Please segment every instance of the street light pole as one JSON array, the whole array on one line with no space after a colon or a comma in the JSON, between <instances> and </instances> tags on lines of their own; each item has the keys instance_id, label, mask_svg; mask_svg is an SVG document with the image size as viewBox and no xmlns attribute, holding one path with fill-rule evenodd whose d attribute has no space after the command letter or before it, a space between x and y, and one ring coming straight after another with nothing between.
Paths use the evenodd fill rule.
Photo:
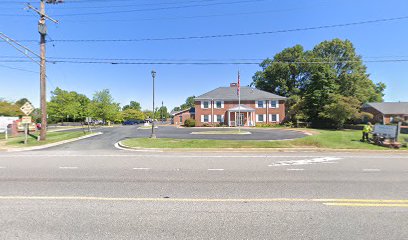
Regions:
<instances>
[{"instance_id":1,"label":"street light pole","mask_svg":"<svg viewBox=\"0 0 408 240\"><path fill-rule=\"evenodd\" d=\"M149 138L155 139L156 137L154 130L155 126L155 120L154 122L155 112L155 81L156 73L153 69L151 72L153 83L153 109L152 126L152 130L151 137Z\"/></svg>"}]
</instances>

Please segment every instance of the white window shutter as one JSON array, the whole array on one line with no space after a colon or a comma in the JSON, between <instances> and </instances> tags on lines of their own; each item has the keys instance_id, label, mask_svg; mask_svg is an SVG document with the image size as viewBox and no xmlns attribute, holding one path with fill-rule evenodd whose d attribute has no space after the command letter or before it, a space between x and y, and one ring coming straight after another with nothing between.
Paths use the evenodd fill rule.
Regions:
<instances>
[{"instance_id":1,"label":"white window shutter","mask_svg":"<svg viewBox=\"0 0 408 240\"><path fill-rule=\"evenodd\" d=\"M201 115L201 122L204 122L204 115Z\"/></svg>"},{"instance_id":2,"label":"white window shutter","mask_svg":"<svg viewBox=\"0 0 408 240\"><path fill-rule=\"evenodd\" d=\"M221 122L224 122L224 115L221 115Z\"/></svg>"},{"instance_id":3,"label":"white window shutter","mask_svg":"<svg viewBox=\"0 0 408 240\"><path fill-rule=\"evenodd\" d=\"M279 101L277 99L276 104L276 108L279 108Z\"/></svg>"},{"instance_id":4,"label":"white window shutter","mask_svg":"<svg viewBox=\"0 0 408 240\"><path fill-rule=\"evenodd\" d=\"M280 122L279 114L276 114L276 122L280 123L278 122Z\"/></svg>"},{"instance_id":5,"label":"white window shutter","mask_svg":"<svg viewBox=\"0 0 408 240\"><path fill-rule=\"evenodd\" d=\"M255 108L258 108L258 103L259 102L255 101Z\"/></svg>"},{"instance_id":6,"label":"white window shutter","mask_svg":"<svg viewBox=\"0 0 408 240\"><path fill-rule=\"evenodd\" d=\"M201 107L203 110L204 106L204 101L201 101Z\"/></svg>"},{"instance_id":7,"label":"white window shutter","mask_svg":"<svg viewBox=\"0 0 408 240\"><path fill-rule=\"evenodd\" d=\"M221 108L224 108L224 101L221 101Z\"/></svg>"},{"instance_id":8,"label":"white window shutter","mask_svg":"<svg viewBox=\"0 0 408 240\"><path fill-rule=\"evenodd\" d=\"M259 118L257 113L255 116L256 116L256 120L255 118L256 122L259 122Z\"/></svg>"},{"instance_id":9,"label":"white window shutter","mask_svg":"<svg viewBox=\"0 0 408 240\"><path fill-rule=\"evenodd\" d=\"M266 122L266 114L264 114L263 117L263 121Z\"/></svg>"},{"instance_id":10,"label":"white window shutter","mask_svg":"<svg viewBox=\"0 0 408 240\"><path fill-rule=\"evenodd\" d=\"M263 108L264 108L268 107L266 105L267 101L265 99L263 102Z\"/></svg>"},{"instance_id":11,"label":"white window shutter","mask_svg":"<svg viewBox=\"0 0 408 240\"><path fill-rule=\"evenodd\" d=\"M214 117L214 118L215 123L218 119L217 120L217 115L212 116Z\"/></svg>"},{"instance_id":12,"label":"white window shutter","mask_svg":"<svg viewBox=\"0 0 408 240\"><path fill-rule=\"evenodd\" d=\"M212 122L211 117L211 115L208 115L209 119L209 122Z\"/></svg>"},{"instance_id":13,"label":"white window shutter","mask_svg":"<svg viewBox=\"0 0 408 240\"><path fill-rule=\"evenodd\" d=\"M269 114L268 118L269 117L268 121L269 119L269 122L272 122L273 121L272 114Z\"/></svg>"}]
</instances>

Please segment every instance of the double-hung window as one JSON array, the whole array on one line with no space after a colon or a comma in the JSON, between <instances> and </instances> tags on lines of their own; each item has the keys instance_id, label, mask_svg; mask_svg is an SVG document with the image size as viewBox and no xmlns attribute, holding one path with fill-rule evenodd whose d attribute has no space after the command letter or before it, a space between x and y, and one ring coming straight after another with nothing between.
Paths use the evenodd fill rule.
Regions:
<instances>
[{"instance_id":1,"label":"double-hung window","mask_svg":"<svg viewBox=\"0 0 408 240\"><path fill-rule=\"evenodd\" d=\"M271 100L270 103L270 108L278 108L278 101L274 100Z\"/></svg>"},{"instance_id":2,"label":"double-hung window","mask_svg":"<svg viewBox=\"0 0 408 240\"><path fill-rule=\"evenodd\" d=\"M257 114L256 117L257 122L265 122L265 116L262 114Z\"/></svg>"},{"instance_id":3,"label":"double-hung window","mask_svg":"<svg viewBox=\"0 0 408 240\"><path fill-rule=\"evenodd\" d=\"M203 122L208 123L209 121L209 115L204 115Z\"/></svg>"},{"instance_id":4,"label":"double-hung window","mask_svg":"<svg viewBox=\"0 0 408 240\"><path fill-rule=\"evenodd\" d=\"M223 106L222 101L216 101L215 104L215 108L220 109L224 107L222 106L222 104Z\"/></svg>"},{"instance_id":5,"label":"double-hung window","mask_svg":"<svg viewBox=\"0 0 408 240\"><path fill-rule=\"evenodd\" d=\"M264 101L257 101L257 108L264 108Z\"/></svg>"},{"instance_id":6,"label":"double-hung window","mask_svg":"<svg viewBox=\"0 0 408 240\"><path fill-rule=\"evenodd\" d=\"M279 114L270 114L269 117L269 121L273 123L278 123L280 121L279 116Z\"/></svg>"},{"instance_id":7,"label":"double-hung window","mask_svg":"<svg viewBox=\"0 0 408 240\"><path fill-rule=\"evenodd\" d=\"M209 101L203 101L202 104L202 108L204 109L208 109L210 105Z\"/></svg>"}]
</instances>

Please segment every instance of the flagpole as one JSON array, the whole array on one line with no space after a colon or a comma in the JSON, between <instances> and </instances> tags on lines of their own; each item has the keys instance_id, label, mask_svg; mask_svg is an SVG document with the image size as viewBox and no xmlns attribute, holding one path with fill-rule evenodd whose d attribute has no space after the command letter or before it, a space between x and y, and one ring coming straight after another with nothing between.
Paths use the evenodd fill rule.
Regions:
<instances>
[{"instance_id":1,"label":"flagpole","mask_svg":"<svg viewBox=\"0 0 408 240\"><path fill-rule=\"evenodd\" d=\"M240 94L241 96L240 91L241 93L240 88L240 74L238 70L238 107L239 105L238 111L238 115L239 125L238 123L239 129L239 134L241 131L241 118L240 103L241 101Z\"/></svg>"}]
</instances>

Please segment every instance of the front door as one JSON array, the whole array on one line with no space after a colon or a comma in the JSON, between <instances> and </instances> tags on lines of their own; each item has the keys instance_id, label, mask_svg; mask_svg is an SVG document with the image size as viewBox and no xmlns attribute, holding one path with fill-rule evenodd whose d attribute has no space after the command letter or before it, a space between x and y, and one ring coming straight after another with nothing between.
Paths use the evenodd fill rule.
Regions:
<instances>
[{"instance_id":1,"label":"front door","mask_svg":"<svg viewBox=\"0 0 408 240\"><path fill-rule=\"evenodd\" d=\"M237 112L235 116L236 126L244 126L245 122L244 121L244 113L240 113L239 115Z\"/></svg>"}]
</instances>

